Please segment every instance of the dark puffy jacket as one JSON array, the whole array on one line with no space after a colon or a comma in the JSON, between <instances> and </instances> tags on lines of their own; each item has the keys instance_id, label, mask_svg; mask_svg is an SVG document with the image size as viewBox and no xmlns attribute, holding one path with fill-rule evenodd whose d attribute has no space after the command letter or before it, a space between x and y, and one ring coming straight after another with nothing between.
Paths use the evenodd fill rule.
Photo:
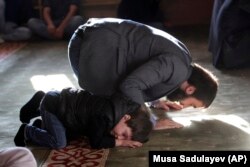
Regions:
<instances>
[{"instance_id":1,"label":"dark puffy jacket","mask_svg":"<svg viewBox=\"0 0 250 167\"><path fill-rule=\"evenodd\" d=\"M71 88L67 88L62 90L61 92L48 92L45 97L42 103L47 111L55 114L65 127L68 137L77 137L83 135L89 137L91 146L94 148L106 148L115 146L115 138L109 134L110 132L123 116L128 113L134 112L141 106L138 104L133 102L128 98L120 94L116 94L111 97L104 97L93 95L86 91Z\"/></svg>"}]
</instances>

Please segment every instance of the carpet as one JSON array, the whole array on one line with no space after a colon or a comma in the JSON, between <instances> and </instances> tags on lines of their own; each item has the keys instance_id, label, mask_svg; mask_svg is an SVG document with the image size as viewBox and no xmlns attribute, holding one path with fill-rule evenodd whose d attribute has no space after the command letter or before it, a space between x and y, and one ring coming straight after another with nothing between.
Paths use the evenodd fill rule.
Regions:
<instances>
[{"instance_id":1,"label":"carpet","mask_svg":"<svg viewBox=\"0 0 250 167\"><path fill-rule=\"evenodd\" d=\"M23 47L28 43L20 42L4 42L6 43L1 43L0 46L0 62L1 62L8 57Z\"/></svg>"},{"instance_id":2,"label":"carpet","mask_svg":"<svg viewBox=\"0 0 250 167\"><path fill-rule=\"evenodd\" d=\"M70 142L70 144L66 147L62 149L56 150L52 150L49 155L47 159L42 165L42 167L104 167L109 153L109 149L98 149L100 150L95 149L91 149L89 144L88 144L87 140L81 138L77 140Z\"/></svg>"}]
</instances>

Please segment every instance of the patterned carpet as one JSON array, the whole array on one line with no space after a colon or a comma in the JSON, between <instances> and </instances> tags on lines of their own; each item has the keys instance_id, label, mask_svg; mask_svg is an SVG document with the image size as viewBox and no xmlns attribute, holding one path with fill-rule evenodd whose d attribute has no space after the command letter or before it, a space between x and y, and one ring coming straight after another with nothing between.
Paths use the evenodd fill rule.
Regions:
<instances>
[{"instance_id":1,"label":"patterned carpet","mask_svg":"<svg viewBox=\"0 0 250 167\"><path fill-rule=\"evenodd\" d=\"M109 149L99 149L101 150L91 149L90 147L86 140L82 139L78 139L80 140L72 141L68 146L63 149L56 150L52 150L49 155L47 159L42 165L42 167L93 167L104 167L109 153Z\"/></svg>"},{"instance_id":2,"label":"patterned carpet","mask_svg":"<svg viewBox=\"0 0 250 167\"><path fill-rule=\"evenodd\" d=\"M1 62L9 56L11 55L26 45L28 43L18 42L6 42L1 44L0 45L0 62Z\"/></svg>"}]
</instances>

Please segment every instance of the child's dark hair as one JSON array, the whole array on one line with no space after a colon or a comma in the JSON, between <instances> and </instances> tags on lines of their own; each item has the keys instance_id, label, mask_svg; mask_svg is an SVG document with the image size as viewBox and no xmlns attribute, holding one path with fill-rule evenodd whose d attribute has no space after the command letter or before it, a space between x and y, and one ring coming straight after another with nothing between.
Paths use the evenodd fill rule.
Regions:
<instances>
[{"instance_id":1,"label":"child's dark hair","mask_svg":"<svg viewBox=\"0 0 250 167\"><path fill-rule=\"evenodd\" d=\"M148 113L147 109L145 105L142 105L138 110L129 114L131 117L131 119L127 121L127 125L132 129L132 140L141 142L142 143L148 141L151 130L152 132L153 127L152 123L150 120L149 111Z\"/></svg>"}]
</instances>

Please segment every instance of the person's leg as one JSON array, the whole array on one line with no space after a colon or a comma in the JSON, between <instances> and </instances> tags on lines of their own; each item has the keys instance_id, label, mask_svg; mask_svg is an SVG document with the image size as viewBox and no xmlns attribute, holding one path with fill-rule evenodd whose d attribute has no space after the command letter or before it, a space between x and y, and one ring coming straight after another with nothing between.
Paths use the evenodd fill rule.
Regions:
<instances>
[{"instance_id":1,"label":"person's leg","mask_svg":"<svg viewBox=\"0 0 250 167\"><path fill-rule=\"evenodd\" d=\"M26 148L16 147L10 147L12 148L7 148L0 150L0 157L1 161L0 162L0 166L13 167L19 167L23 166L24 167L36 167L37 165L36 161L31 151Z\"/></svg>"},{"instance_id":2,"label":"person's leg","mask_svg":"<svg viewBox=\"0 0 250 167\"><path fill-rule=\"evenodd\" d=\"M7 33L2 36L4 40L9 41L20 41L29 40L31 38L32 34L32 33L29 28L25 27L19 27L15 28L12 32L8 33Z\"/></svg>"},{"instance_id":3,"label":"person's leg","mask_svg":"<svg viewBox=\"0 0 250 167\"><path fill-rule=\"evenodd\" d=\"M29 123L31 119L35 117L40 116L39 106L41 101L45 94L43 91L39 91L37 92L36 92L28 102L21 108L20 113L20 121L23 123Z\"/></svg>"},{"instance_id":4,"label":"person's leg","mask_svg":"<svg viewBox=\"0 0 250 167\"><path fill-rule=\"evenodd\" d=\"M48 39L53 39L50 35L47 29L47 27L44 21L40 19L35 18L31 18L31 20L30 18L27 24L30 29L32 32L33 33L43 38Z\"/></svg>"},{"instance_id":5,"label":"person's leg","mask_svg":"<svg viewBox=\"0 0 250 167\"><path fill-rule=\"evenodd\" d=\"M0 0L0 34L3 33L4 29L5 21L5 13L4 15L5 9L5 4L4 0Z\"/></svg>"},{"instance_id":6,"label":"person's leg","mask_svg":"<svg viewBox=\"0 0 250 167\"><path fill-rule=\"evenodd\" d=\"M52 148L57 149L65 147L67 143L66 134L66 133L65 129L63 125L58 119L55 115L45 110L42 105L41 109L41 114L44 127L44 129L41 129L33 126L27 125L25 131L26 139L30 141L39 145Z\"/></svg>"},{"instance_id":7,"label":"person's leg","mask_svg":"<svg viewBox=\"0 0 250 167\"><path fill-rule=\"evenodd\" d=\"M65 40L66 39L70 39L71 37L79 26L85 23L85 22L82 16L75 16L73 17L72 17L69 23L66 27L64 33Z\"/></svg>"},{"instance_id":8,"label":"person's leg","mask_svg":"<svg viewBox=\"0 0 250 167\"><path fill-rule=\"evenodd\" d=\"M4 15L5 9L5 4L4 0L0 0L0 44L4 42L4 40L2 38L2 33L4 33L5 19L5 13Z\"/></svg>"},{"instance_id":9,"label":"person's leg","mask_svg":"<svg viewBox=\"0 0 250 167\"><path fill-rule=\"evenodd\" d=\"M218 38L217 40L218 37L216 33L217 29L216 27L218 23L217 24L218 20L218 15L220 11L220 9L222 5L224 2L224 0L218 0L214 1L211 20L210 26L209 39L209 51L213 52L216 48L218 46L217 42Z\"/></svg>"}]
</instances>

